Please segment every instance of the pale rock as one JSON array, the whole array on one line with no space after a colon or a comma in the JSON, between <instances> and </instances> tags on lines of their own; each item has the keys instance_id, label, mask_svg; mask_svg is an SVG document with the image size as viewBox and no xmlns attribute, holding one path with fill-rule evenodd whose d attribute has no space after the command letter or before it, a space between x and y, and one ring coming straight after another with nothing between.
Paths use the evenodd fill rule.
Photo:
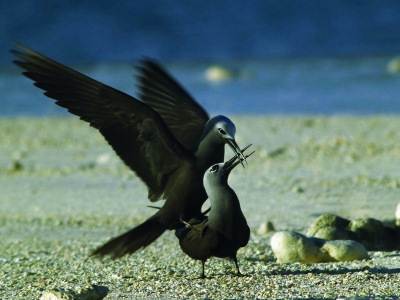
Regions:
<instances>
[{"instance_id":1,"label":"pale rock","mask_svg":"<svg viewBox=\"0 0 400 300\"><path fill-rule=\"evenodd\" d=\"M315 237L330 240L353 240L360 243L369 251L387 251L400 250L400 227L387 226L381 221L371 218L358 218L351 220L351 221L332 214L321 214L313 223L307 232L307 236Z\"/></svg>"},{"instance_id":2,"label":"pale rock","mask_svg":"<svg viewBox=\"0 0 400 300\"><path fill-rule=\"evenodd\" d=\"M210 81L211 82L216 82L227 81L231 80L234 76L234 75L233 71L225 67L217 65L212 65L214 66L211 66L206 70L205 75L206 80Z\"/></svg>"},{"instance_id":3,"label":"pale rock","mask_svg":"<svg viewBox=\"0 0 400 300\"><path fill-rule=\"evenodd\" d=\"M370 259L366 249L361 243L351 240L328 240L321 246L321 251L325 251L330 255L328 256L334 260L331 261L351 261L355 260Z\"/></svg>"},{"instance_id":4,"label":"pale rock","mask_svg":"<svg viewBox=\"0 0 400 300\"><path fill-rule=\"evenodd\" d=\"M337 240L333 241L312 237L310 238L297 232L291 231L282 231L275 234L271 239L271 247L278 261L284 263L293 263L297 262L304 263L314 263L327 262L348 261L366 259L370 258L364 246L356 241L348 240Z\"/></svg>"},{"instance_id":5,"label":"pale rock","mask_svg":"<svg viewBox=\"0 0 400 300\"><path fill-rule=\"evenodd\" d=\"M275 230L275 228L272 222L269 221L263 222L259 227L257 231L258 234L263 234L276 231Z\"/></svg>"},{"instance_id":6,"label":"pale rock","mask_svg":"<svg viewBox=\"0 0 400 300\"><path fill-rule=\"evenodd\" d=\"M396 57L395 56L392 60L391 59L387 65L387 71L390 73L396 73L400 72L400 56Z\"/></svg>"},{"instance_id":7,"label":"pale rock","mask_svg":"<svg viewBox=\"0 0 400 300\"><path fill-rule=\"evenodd\" d=\"M273 235L271 239L271 246L274 253L279 263L280 262L288 262L292 263L296 262L315 263L320 261L319 255L321 254L318 246L310 239L301 234L296 232L286 231L281 231Z\"/></svg>"}]
</instances>

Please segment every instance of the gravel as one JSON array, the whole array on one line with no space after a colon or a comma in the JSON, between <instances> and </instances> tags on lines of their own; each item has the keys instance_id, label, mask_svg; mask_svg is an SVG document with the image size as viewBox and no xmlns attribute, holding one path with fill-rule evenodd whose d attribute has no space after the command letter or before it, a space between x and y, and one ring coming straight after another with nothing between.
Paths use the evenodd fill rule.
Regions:
<instances>
[{"instance_id":1,"label":"gravel","mask_svg":"<svg viewBox=\"0 0 400 300\"><path fill-rule=\"evenodd\" d=\"M107 294L106 299L160 299L179 298L210 299L299 298L400 299L400 251L369 252L371 259L349 262L306 264L278 264L270 248L270 239L274 232L260 234L256 231L262 222L271 222L276 230L293 230L303 233L321 213L333 213L349 219L360 217L372 217L382 220L393 220L395 208L399 201L400 155L400 116L372 116L366 117L344 116L328 117L306 116L287 117L281 116L235 116L238 144L243 146L251 142L256 153L249 159L246 169L236 169L231 175L230 184L237 193L252 232L249 244L238 252L239 265L245 277L236 277L234 263L226 259L212 258L206 262L206 280L199 279L202 264L186 256L180 249L173 232L168 232L144 250L118 260L102 259L90 257L91 251L112 237L140 223L153 213L154 209L148 207L146 188L119 160L95 130L74 118L34 118L0 119L0 177L0 299L38 299L57 292L65 298L87 299L88 291L99 290L98 298Z\"/></svg>"}]
</instances>

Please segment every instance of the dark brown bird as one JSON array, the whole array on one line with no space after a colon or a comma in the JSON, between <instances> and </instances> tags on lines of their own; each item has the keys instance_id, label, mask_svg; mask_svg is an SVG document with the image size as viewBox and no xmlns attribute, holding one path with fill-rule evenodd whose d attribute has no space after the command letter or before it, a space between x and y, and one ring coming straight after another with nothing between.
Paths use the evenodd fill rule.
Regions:
<instances>
[{"instance_id":1,"label":"dark brown bird","mask_svg":"<svg viewBox=\"0 0 400 300\"><path fill-rule=\"evenodd\" d=\"M160 236L166 229L175 229L181 225L180 216L186 221L201 213L201 207L207 196L202 181L203 174L208 167L223 160L224 154L224 145L228 144L236 154L245 159L234 139L236 130L233 122L224 116L209 117L202 107L159 65L155 61L144 59L138 69L141 73L139 78L141 95L143 102L120 91L99 82L21 45L15 45L23 51L11 50L11 53L19 58L14 63L27 71L22 73L34 81L34 85L45 91L46 96L56 100L56 104L67 109L71 113L98 129L124 163L134 171L148 187L148 197L150 201L166 200L163 206L145 222L98 248L93 254L105 255L109 254L115 258L147 246Z\"/></svg>"},{"instance_id":2,"label":"dark brown bird","mask_svg":"<svg viewBox=\"0 0 400 300\"><path fill-rule=\"evenodd\" d=\"M227 257L234 260L237 271L237 275L241 276L236 256L238 249L247 245L250 235L250 230L246 220L241 210L239 200L235 192L228 184L228 177L232 169L241 162L236 156L226 162L213 165L204 173L204 185L211 204L211 208L208 217L198 218L194 218L188 222L182 221L186 226L175 231L176 236L178 237L181 248L191 258L202 261L202 269L201 278L205 278L205 263L208 258L212 256L223 258ZM247 146L243 151L248 148Z\"/></svg>"}]
</instances>

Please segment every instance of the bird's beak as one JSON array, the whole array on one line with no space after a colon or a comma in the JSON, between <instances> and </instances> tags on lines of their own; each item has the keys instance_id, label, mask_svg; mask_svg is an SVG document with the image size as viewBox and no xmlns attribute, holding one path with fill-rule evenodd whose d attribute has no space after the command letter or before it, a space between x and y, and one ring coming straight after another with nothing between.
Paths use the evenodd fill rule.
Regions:
<instances>
[{"instance_id":1,"label":"bird's beak","mask_svg":"<svg viewBox=\"0 0 400 300\"><path fill-rule=\"evenodd\" d=\"M240 158L238 154L226 162L224 164L222 171L229 171L229 172L234 168L240 163L242 163L243 166L243 160L247 161L246 159L254 153L254 151L247 155L246 156L243 154L245 150L249 148L252 144L250 144L241 150L239 149L241 155Z\"/></svg>"},{"instance_id":2,"label":"bird's beak","mask_svg":"<svg viewBox=\"0 0 400 300\"><path fill-rule=\"evenodd\" d=\"M250 145L244 148L244 150L241 150L234 139L232 138L227 138L227 142L230 147L236 155L236 157L240 159L239 161L242 165L244 169L244 166L243 161L245 161L247 165L247 162L245 155L244 157L243 151L249 147Z\"/></svg>"}]
</instances>

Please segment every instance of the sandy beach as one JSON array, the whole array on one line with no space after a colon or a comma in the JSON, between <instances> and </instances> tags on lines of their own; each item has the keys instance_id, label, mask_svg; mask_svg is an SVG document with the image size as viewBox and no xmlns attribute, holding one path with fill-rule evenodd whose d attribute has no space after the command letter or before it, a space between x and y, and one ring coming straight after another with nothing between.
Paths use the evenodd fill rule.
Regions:
<instances>
[{"instance_id":1,"label":"sandy beach","mask_svg":"<svg viewBox=\"0 0 400 300\"><path fill-rule=\"evenodd\" d=\"M348 219L371 217L384 221L393 220L396 206L400 201L400 116L233 116L237 129L237 142L242 147L253 142L252 149L256 151L249 159L246 168L236 168L231 174L229 183L236 192L252 232L249 244L238 252L239 265L245 277L236 278L234 263L228 260L213 258L207 261L206 272L208 279L200 280L201 263L186 256L180 249L173 232L168 232L144 250L118 260L91 258L90 252L111 238L139 224L155 211L149 205L146 187L120 160L97 131L76 118L0 118L0 299L39 299L44 292L56 289L77 294L86 286L94 285L108 292L106 299L187 298L212 299L263 298L330 299L353 297L360 299L400 299L400 251L386 252L369 252L371 259L362 261L310 264L281 264L276 261L270 246L271 233L260 234L256 232L261 223L271 221L276 230L294 230L305 234L312 222L322 213L332 213ZM233 152L227 147L226 158L230 158Z\"/></svg>"}]
</instances>

